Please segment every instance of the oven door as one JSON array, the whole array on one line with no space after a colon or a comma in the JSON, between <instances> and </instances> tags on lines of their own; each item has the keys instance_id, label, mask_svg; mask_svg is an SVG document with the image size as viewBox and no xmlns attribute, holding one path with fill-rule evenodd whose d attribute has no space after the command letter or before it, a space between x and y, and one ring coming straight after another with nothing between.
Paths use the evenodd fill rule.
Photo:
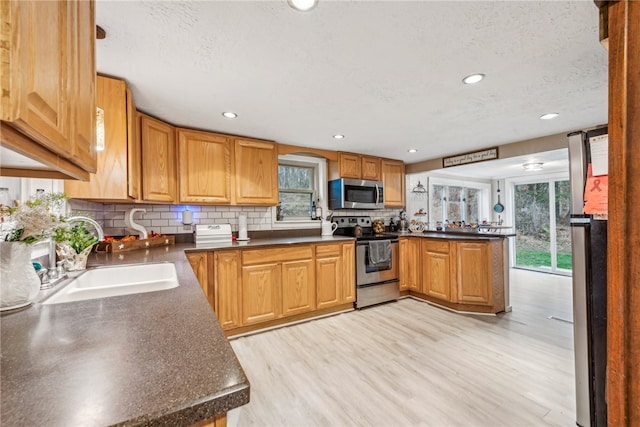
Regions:
<instances>
[{"instance_id":1,"label":"oven door","mask_svg":"<svg viewBox=\"0 0 640 427\"><path fill-rule=\"evenodd\" d=\"M367 241L362 241L357 243L356 248L356 285L363 285L370 284L398 279L398 242L391 242L391 261L390 265L376 266L370 264L369 257L369 246Z\"/></svg>"}]
</instances>

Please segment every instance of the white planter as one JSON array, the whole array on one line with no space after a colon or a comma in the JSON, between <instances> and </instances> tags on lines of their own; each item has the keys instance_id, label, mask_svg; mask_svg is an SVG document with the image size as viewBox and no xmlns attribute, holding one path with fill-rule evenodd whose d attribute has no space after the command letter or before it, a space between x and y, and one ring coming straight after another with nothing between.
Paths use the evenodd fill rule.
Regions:
<instances>
[{"instance_id":1,"label":"white planter","mask_svg":"<svg viewBox=\"0 0 640 427\"><path fill-rule=\"evenodd\" d=\"M38 295L40 288L40 280L32 264L31 258L32 246L19 242L0 242L0 311L14 309L26 306L32 303Z\"/></svg>"},{"instance_id":2,"label":"white planter","mask_svg":"<svg viewBox=\"0 0 640 427\"><path fill-rule=\"evenodd\" d=\"M56 252L59 259L64 261L65 269L68 271L75 271L82 270L86 269L86 265L88 257L92 250L93 245L85 248L85 250L78 254L68 243L63 243L56 246Z\"/></svg>"}]
</instances>

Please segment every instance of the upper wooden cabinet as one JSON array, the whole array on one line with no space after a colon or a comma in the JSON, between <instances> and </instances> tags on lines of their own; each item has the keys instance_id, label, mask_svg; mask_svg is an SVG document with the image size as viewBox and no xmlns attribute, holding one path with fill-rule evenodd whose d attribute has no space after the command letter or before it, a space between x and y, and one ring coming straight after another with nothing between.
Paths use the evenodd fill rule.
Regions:
<instances>
[{"instance_id":1,"label":"upper wooden cabinet","mask_svg":"<svg viewBox=\"0 0 640 427\"><path fill-rule=\"evenodd\" d=\"M381 159L377 157L366 156L362 156L362 179L367 180L372 180L377 181L381 180Z\"/></svg>"},{"instance_id":2,"label":"upper wooden cabinet","mask_svg":"<svg viewBox=\"0 0 640 427\"><path fill-rule=\"evenodd\" d=\"M53 169L73 178L88 179L88 172L96 172L95 131L95 47L94 1L26 1L2 1L1 6L2 25L0 42L3 50L2 87L2 105L0 133L3 146L43 163Z\"/></svg>"},{"instance_id":3,"label":"upper wooden cabinet","mask_svg":"<svg viewBox=\"0 0 640 427\"><path fill-rule=\"evenodd\" d=\"M275 143L265 141L237 138L235 142L235 204L242 205L278 205L278 167L277 148Z\"/></svg>"},{"instance_id":4,"label":"upper wooden cabinet","mask_svg":"<svg viewBox=\"0 0 640 427\"><path fill-rule=\"evenodd\" d=\"M361 156L357 154L338 152L338 158L339 178L346 178L361 179L362 175L362 165Z\"/></svg>"},{"instance_id":5,"label":"upper wooden cabinet","mask_svg":"<svg viewBox=\"0 0 640 427\"><path fill-rule=\"evenodd\" d=\"M140 131L142 166L142 178L143 200L150 201L171 203L177 201L176 180L176 157L175 128L166 123L140 113Z\"/></svg>"},{"instance_id":6,"label":"upper wooden cabinet","mask_svg":"<svg viewBox=\"0 0 640 427\"><path fill-rule=\"evenodd\" d=\"M373 180L377 181L381 180L381 162L379 157L366 156L353 153L339 152L338 155L338 160L339 178L348 178L369 180Z\"/></svg>"},{"instance_id":7,"label":"upper wooden cabinet","mask_svg":"<svg viewBox=\"0 0 640 427\"><path fill-rule=\"evenodd\" d=\"M386 159L381 159L381 165L382 177L384 192L384 203L385 207L405 207L405 170L404 163L401 161Z\"/></svg>"},{"instance_id":8,"label":"upper wooden cabinet","mask_svg":"<svg viewBox=\"0 0 640 427\"><path fill-rule=\"evenodd\" d=\"M233 171L233 142L230 137L223 135L186 129L177 129L179 160L179 203L197 203L230 204L232 200L232 187L231 183Z\"/></svg>"},{"instance_id":9,"label":"upper wooden cabinet","mask_svg":"<svg viewBox=\"0 0 640 427\"><path fill-rule=\"evenodd\" d=\"M124 81L108 77L98 76L96 82L96 105L104 111L105 150L98 153L98 164L96 173L90 175L90 182L84 182L69 180L65 181L65 192L72 198L107 201L133 201L140 198L140 142L137 135L136 114L132 96Z\"/></svg>"}]
</instances>

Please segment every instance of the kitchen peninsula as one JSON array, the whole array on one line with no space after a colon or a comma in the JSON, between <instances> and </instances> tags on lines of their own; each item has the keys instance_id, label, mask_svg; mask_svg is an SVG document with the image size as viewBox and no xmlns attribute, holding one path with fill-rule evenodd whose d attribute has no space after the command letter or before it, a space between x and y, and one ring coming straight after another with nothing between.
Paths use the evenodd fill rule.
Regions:
<instances>
[{"instance_id":1,"label":"kitchen peninsula","mask_svg":"<svg viewBox=\"0 0 640 427\"><path fill-rule=\"evenodd\" d=\"M505 311L510 311L509 300L509 275L508 234L427 231L423 233L400 233L399 249L400 253L400 294L408 295L458 312L494 314Z\"/></svg>"}]
</instances>

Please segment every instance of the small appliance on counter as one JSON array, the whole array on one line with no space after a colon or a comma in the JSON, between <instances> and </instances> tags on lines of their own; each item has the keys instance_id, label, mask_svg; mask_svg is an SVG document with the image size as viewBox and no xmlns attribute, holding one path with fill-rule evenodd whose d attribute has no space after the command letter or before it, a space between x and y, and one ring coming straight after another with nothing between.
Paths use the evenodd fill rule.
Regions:
<instances>
[{"instance_id":1,"label":"small appliance on counter","mask_svg":"<svg viewBox=\"0 0 640 427\"><path fill-rule=\"evenodd\" d=\"M230 224L212 224L206 225L197 223L195 233L195 240L196 246L200 246L213 245L223 243L232 243L232 233Z\"/></svg>"},{"instance_id":2,"label":"small appliance on counter","mask_svg":"<svg viewBox=\"0 0 640 427\"><path fill-rule=\"evenodd\" d=\"M398 226L399 231L404 233L409 231L409 224L406 216L406 212L404 210L400 212L400 218Z\"/></svg>"}]
</instances>

